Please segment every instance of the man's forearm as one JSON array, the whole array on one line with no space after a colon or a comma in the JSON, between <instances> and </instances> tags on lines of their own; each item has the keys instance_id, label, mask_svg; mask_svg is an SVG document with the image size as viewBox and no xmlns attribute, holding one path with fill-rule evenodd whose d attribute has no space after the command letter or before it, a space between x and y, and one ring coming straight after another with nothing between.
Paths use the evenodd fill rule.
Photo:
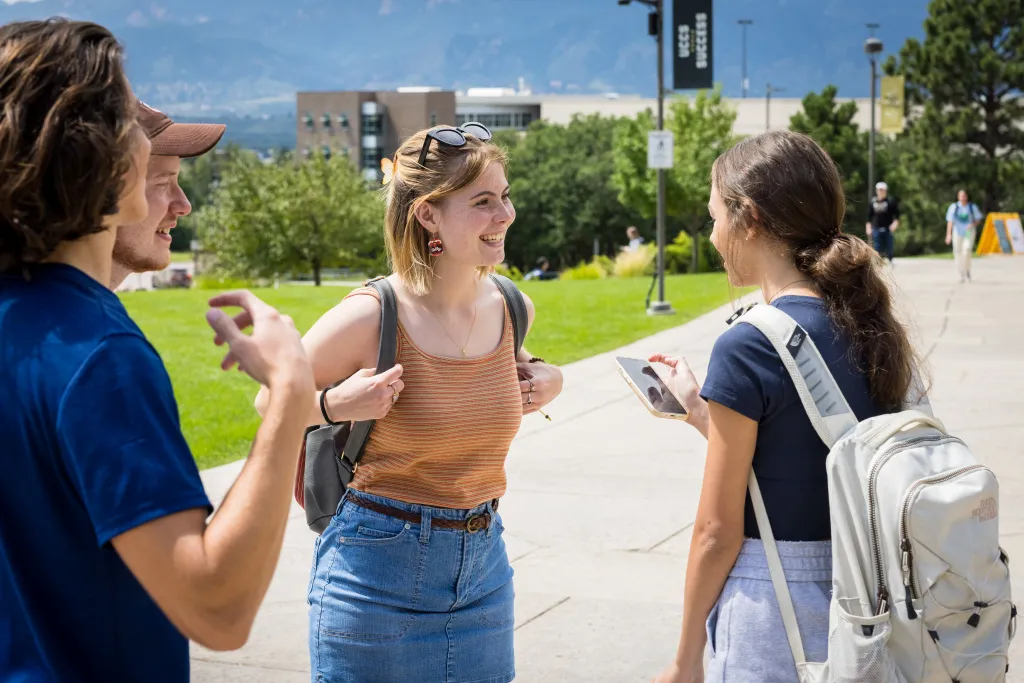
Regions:
<instances>
[{"instance_id":1,"label":"man's forearm","mask_svg":"<svg viewBox=\"0 0 1024 683\"><path fill-rule=\"evenodd\" d=\"M275 388L270 397L262 424L258 431L247 461L235 483L205 531L204 538L205 553L214 572L210 597L218 604L229 606L251 620L264 596L277 564L287 519L311 391L310 383L298 382Z\"/></svg>"}]
</instances>

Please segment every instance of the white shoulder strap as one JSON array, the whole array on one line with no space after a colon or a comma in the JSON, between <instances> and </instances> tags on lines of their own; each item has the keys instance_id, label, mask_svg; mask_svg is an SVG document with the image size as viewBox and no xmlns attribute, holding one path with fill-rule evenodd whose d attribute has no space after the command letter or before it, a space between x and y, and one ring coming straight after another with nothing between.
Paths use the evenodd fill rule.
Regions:
<instances>
[{"instance_id":1,"label":"white shoulder strap","mask_svg":"<svg viewBox=\"0 0 1024 683\"><path fill-rule=\"evenodd\" d=\"M825 444L830 448L847 432L855 426L858 421L809 335L787 314L778 308L768 305L758 305L749 310L737 322L750 324L760 330L773 345L790 375L810 421Z\"/></svg>"},{"instance_id":2,"label":"white shoulder strap","mask_svg":"<svg viewBox=\"0 0 1024 683\"><path fill-rule=\"evenodd\" d=\"M805 654L791 597L781 560L758 484L752 468L747 482L762 542L765 552L774 589L792 654L798 671L806 661Z\"/></svg>"}]
</instances>

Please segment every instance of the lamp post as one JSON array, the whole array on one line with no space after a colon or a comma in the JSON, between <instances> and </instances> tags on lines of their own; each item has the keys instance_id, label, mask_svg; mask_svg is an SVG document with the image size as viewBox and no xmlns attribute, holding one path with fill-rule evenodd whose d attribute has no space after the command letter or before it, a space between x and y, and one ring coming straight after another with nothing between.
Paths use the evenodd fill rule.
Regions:
<instances>
[{"instance_id":1,"label":"lamp post","mask_svg":"<svg viewBox=\"0 0 1024 683\"><path fill-rule=\"evenodd\" d=\"M747 74L747 27L752 25L753 21L748 19L739 19L737 23L742 27L742 81L741 85L742 91L742 97L744 100L747 96L749 88L749 80Z\"/></svg>"},{"instance_id":2,"label":"lamp post","mask_svg":"<svg viewBox=\"0 0 1024 683\"><path fill-rule=\"evenodd\" d=\"M656 221L657 243L657 267L658 295L657 300L651 303L648 313L652 315L668 315L676 313L665 299L665 216L666 212L665 199L665 169L657 169L657 214ZM664 17L663 0L635 0L651 8L649 16L649 35L655 36L657 41L657 131L664 131ZM633 0L617 0L620 6L629 5Z\"/></svg>"},{"instance_id":3,"label":"lamp post","mask_svg":"<svg viewBox=\"0 0 1024 683\"><path fill-rule=\"evenodd\" d=\"M864 49L869 59L871 67L871 119L869 141L868 198L869 204L873 199L875 191L874 187L875 181L874 175L875 159L876 123L876 86L878 77L877 70L877 57L883 50L883 42L873 35L875 29L880 25L876 23L868 23L867 27L871 33L870 37L865 41Z\"/></svg>"},{"instance_id":4,"label":"lamp post","mask_svg":"<svg viewBox=\"0 0 1024 683\"><path fill-rule=\"evenodd\" d=\"M770 103L772 94L785 91L785 88L773 86L772 84L768 83L766 85L766 132L770 131Z\"/></svg>"}]
</instances>

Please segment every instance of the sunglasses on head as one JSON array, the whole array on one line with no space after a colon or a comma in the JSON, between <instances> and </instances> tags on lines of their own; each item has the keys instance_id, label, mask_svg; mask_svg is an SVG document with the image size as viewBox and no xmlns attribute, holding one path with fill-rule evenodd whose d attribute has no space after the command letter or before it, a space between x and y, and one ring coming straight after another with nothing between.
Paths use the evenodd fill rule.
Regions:
<instances>
[{"instance_id":1,"label":"sunglasses on head","mask_svg":"<svg viewBox=\"0 0 1024 683\"><path fill-rule=\"evenodd\" d=\"M441 144L454 147L460 147L466 144L466 135L470 135L484 142L489 141L492 135L489 129L479 122L468 122L458 127L442 127L433 129L427 132L421 151L419 159L420 166L424 166L426 161L431 141L435 140Z\"/></svg>"}]
</instances>

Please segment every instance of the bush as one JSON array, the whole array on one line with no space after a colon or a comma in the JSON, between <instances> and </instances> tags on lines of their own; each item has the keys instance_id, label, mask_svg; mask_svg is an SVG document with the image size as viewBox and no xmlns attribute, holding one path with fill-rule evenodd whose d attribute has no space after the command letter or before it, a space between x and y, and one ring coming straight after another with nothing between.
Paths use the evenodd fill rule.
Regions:
<instances>
[{"instance_id":1,"label":"bush","mask_svg":"<svg viewBox=\"0 0 1024 683\"><path fill-rule=\"evenodd\" d=\"M652 245L641 245L637 250L620 252L613 264L611 271L615 277L622 278L648 276L653 274L657 249Z\"/></svg>"},{"instance_id":2,"label":"bush","mask_svg":"<svg viewBox=\"0 0 1024 683\"><path fill-rule=\"evenodd\" d=\"M685 231L680 231L672 243L666 246L665 250L666 272L678 274L690 273L692 263L692 237ZM702 234L700 241L699 265L699 272L706 272L719 269L721 265L721 258L708 237Z\"/></svg>"},{"instance_id":3,"label":"bush","mask_svg":"<svg viewBox=\"0 0 1024 683\"><path fill-rule=\"evenodd\" d=\"M519 281L523 280L523 273L515 266L509 266L503 263L495 267L496 274L502 275L514 281Z\"/></svg>"},{"instance_id":4,"label":"bush","mask_svg":"<svg viewBox=\"0 0 1024 683\"><path fill-rule=\"evenodd\" d=\"M606 264L602 263L602 258L598 257L589 263L582 262L574 268L563 271L560 275L560 279L565 280L593 280L606 278L609 274ZM603 257L608 261L607 257Z\"/></svg>"}]
</instances>

